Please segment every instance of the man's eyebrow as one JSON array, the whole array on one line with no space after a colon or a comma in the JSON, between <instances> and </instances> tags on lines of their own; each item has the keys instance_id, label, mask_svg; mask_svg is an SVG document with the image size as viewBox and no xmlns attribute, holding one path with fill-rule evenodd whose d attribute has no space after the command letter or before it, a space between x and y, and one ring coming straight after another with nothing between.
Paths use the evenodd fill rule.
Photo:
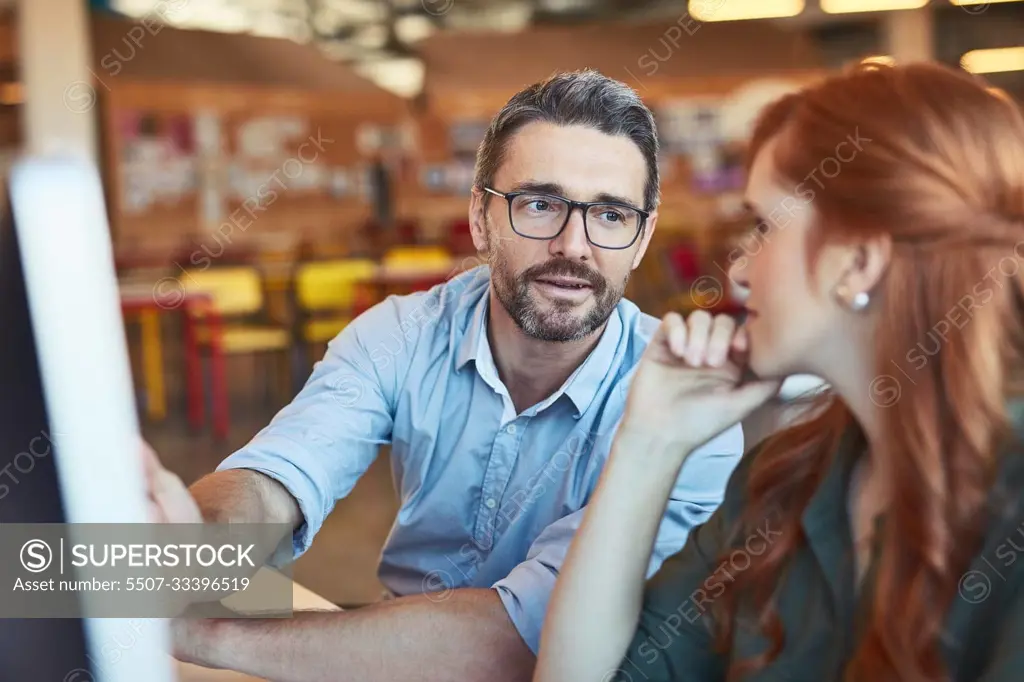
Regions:
<instances>
[{"instance_id":1,"label":"man's eyebrow","mask_svg":"<svg viewBox=\"0 0 1024 682\"><path fill-rule=\"evenodd\" d=\"M617 195L606 193L599 193L594 200L597 201L623 204L634 207L639 207L641 204L629 198Z\"/></svg>"},{"instance_id":2,"label":"man's eyebrow","mask_svg":"<svg viewBox=\"0 0 1024 682\"><path fill-rule=\"evenodd\" d=\"M526 180L521 182L514 184L511 191L520 192L530 192L544 194L550 194L564 196L564 187L557 183L532 180Z\"/></svg>"},{"instance_id":3,"label":"man's eyebrow","mask_svg":"<svg viewBox=\"0 0 1024 682\"><path fill-rule=\"evenodd\" d=\"M530 180L526 180L515 184L511 191L524 192L533 192L541 194L548 194L560 196L566 196L565 189L560 183ZM627 197L605 192L601 192L594 197L593 201L625 204L631 206L638 206L637 202Z\"/></svg>"}]
</instances>

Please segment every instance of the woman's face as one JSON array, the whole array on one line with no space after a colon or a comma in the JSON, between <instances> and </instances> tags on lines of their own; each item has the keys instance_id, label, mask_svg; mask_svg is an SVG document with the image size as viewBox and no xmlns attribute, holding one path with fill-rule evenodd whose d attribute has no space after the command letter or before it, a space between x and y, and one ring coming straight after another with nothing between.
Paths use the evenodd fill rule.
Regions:
<instances>
[{"instance_id":1,"label":"woman's face","mask_svg":"<svg viewBox=\"0 0 1024 682\"><path fill-rule=\"evenodd\" d=\"M772 159L774 141L765 145L753 163L746 191L746 200L756 219L756 227L729 256L729 274L733 282L749 290L747 298L751 369L762 378L781 377L799 373L823 374L828 362L842 357L843 347L852 340L843 338L844 318L842 310L832 297L831 292L841 275L848 249L826 246L820 247L814 264L809 257L812 231L818 218L812 202L816 193L825 189L814 183L789 187L778 180Z\"/></svg>"}]
</instances>

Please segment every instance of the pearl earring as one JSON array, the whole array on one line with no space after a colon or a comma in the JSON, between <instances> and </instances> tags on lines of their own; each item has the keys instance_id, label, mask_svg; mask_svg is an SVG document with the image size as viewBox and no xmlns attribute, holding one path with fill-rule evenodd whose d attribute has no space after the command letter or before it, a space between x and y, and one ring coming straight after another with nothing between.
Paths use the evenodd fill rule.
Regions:
<instances>
[{"instance_id":1,"label":"pearl earring","mask_svg":"<svg viewBox=\"0 0 1024 682\"><path fill-rule=\"evenodd\" d=\"M843 284L837 287L835 291L835 296L840 303L855 312L860 312L864 310L870 302L870 296L865 292L861 292L851 295L848 286Z\"/></svg>"},{"instance_id":2,"label":"pearl earring","mask_svg":"<svg viewBox=\"0 0 1024 682\"><path fill-rule=\"evenodd\" d=\"M868 305L870 301L869 295L865 292L858 292L853 298L850 304L850 307L857 312L863 311Z\"/></svg>"}]
</instances>

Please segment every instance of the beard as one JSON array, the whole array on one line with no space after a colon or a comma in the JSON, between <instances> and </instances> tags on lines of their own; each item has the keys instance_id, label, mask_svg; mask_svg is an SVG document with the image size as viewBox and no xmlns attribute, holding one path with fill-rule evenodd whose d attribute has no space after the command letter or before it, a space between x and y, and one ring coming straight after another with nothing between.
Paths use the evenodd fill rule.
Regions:
<instances>
[{"instance_id":1,"label":"beard","mask_svg":"<svg viewBox=\"0 0 1024 682\"><path fill-rule=\"evenodd\" d=\"M570 342L584 339L604 324L622 298L629 279L628 273L619 286L614 285L597 272L578 261L566 259L555 259L529 268L519 273L514 272L502 249L494 248L489 242L488 247L493 286L497 297L515 324L527 335L538 340L556 342ZM568 301L553 301L544 309L531 290L531 283L544 276L570 276L587 281L591 287L594 305L584 312L576 310L583 307Z\"/></svg>"}]
</instances>

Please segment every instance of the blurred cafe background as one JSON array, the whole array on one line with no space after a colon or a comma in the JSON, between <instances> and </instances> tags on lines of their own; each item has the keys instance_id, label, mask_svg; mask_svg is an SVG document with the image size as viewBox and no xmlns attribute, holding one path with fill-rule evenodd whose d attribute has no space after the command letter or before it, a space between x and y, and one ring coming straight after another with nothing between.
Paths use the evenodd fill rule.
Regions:
<instances>
[{"instance_id":1,"label":"blurred cafe background","mask_svg":"<svg viewBox=\"0 0 1024 682\"><path fill-rule=\"evenodd\" d=\"M475 151L490 118L517 89L557 71L593 67L636 88L656 113L662 149L663 202L655 240L626 294L651 315L695 309L734 310L737 293L724 286L726 256L748 221L741 211L742 159L751 121L765 102L839 67L861 60L934 60L987 75L998 94L1024 102L1024 1L991 0L369 0L0 0L0 149L5 164L18 153L75 145L101 168L139 407L146 435L168 466L190 483L255 434L298 390L331 338L352 318L387 295L426 289L481 261L469 241L466 213ZM378 599L375 563L396 509L385 450L349 499L341 501L312 548L295 566L295 579L331 601L348 608Z\"/></svg>"}]
</instances>

